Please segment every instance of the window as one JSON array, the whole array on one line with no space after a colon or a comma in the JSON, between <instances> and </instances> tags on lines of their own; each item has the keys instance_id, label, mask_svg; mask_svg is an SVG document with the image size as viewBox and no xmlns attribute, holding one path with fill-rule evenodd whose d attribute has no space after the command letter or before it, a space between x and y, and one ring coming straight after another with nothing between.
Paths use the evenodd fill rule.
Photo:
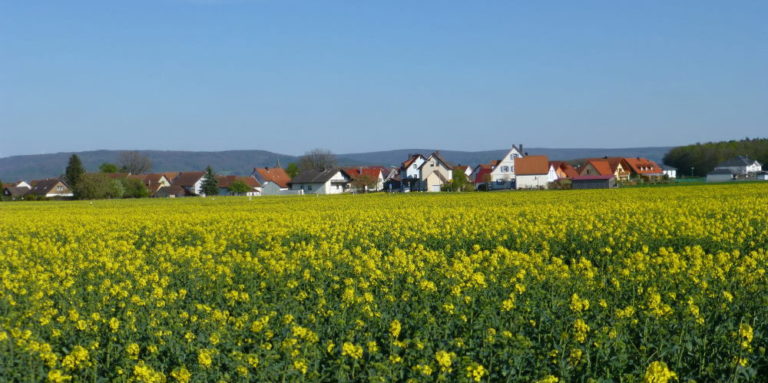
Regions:
<instances>
[{"instance_id":1,"label":"window","mask_svg":"<svg viewBox=\"0 0 768 383\"><path fill-rule=\"evenodd\" d=\"M502 172L505 173L509 172L509 166L502 166L501 169Z\"/></svg>"},{"instance_id":2,"label":"window","mask_svg":"<svg viewBox=\"0 0 768 383\"><path fill-rule=\"evenodd\" d=\"M312 186L310 185L308 185L307 188L308 191L311 191L312 190Z\"/></svg>"},{"instance_id":3,"label":"window","mask_svg":"<svg viewBox=\"0 0 768 383\"><path fill-rule=\"evenodd\" d=\"M504 183L504 180L500 179L499 179L495 181L497 182L496 183L500 185Z\"/></svg>"}]
</instances>

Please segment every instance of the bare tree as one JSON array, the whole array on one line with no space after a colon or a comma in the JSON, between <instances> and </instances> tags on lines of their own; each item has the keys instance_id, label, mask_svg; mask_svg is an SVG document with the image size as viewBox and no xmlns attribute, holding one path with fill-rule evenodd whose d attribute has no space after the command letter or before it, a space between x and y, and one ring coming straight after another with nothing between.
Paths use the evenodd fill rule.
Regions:
<instances>
[{"instance_id":1,"label":"bare tree","mask_svg":"<svg viewBox=\"0 0 768 383\"><path fill-rule=\"evenodd\" d=\"M125 152L121 152L119 156L118 163L120 165L121 171L133 174L140 174L148 172L152 166L151 160L148 157L141 154L137 151L129 151Z\"/></svg>"},{"instance_id":2,"label":"bare tree","mask_svg":"<svg viewBox=\"0 0 768 383\"><path fill-rule=\"evenodd\" d=\"M321 171L331 169L337 167L337 160L335 155L331 151L324 149L315 149L308 152L299 158L298 163L299 173L303 171L310 170Z\"/></svg>"}]
</instances>

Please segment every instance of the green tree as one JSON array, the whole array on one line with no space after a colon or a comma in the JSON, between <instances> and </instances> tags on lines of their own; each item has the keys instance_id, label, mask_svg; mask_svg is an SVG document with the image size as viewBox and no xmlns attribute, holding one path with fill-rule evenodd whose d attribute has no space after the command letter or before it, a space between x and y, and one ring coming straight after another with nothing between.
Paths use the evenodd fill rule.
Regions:
<instances>
[{"instance_id":1,"label":"green tree","mask_svg":"<svg viewBox=\"0 0 768 383\"><path fill-rule=\"evenodd\" d=\"M126 198L145 198L149 196L149 192L145 184L138 179L125 177L125 178L120 179L120 181L124 190L123 197Z\"/></svg>"},{"instance_id":2,"label":"green tree","mask_svg":"<svg viewBox=\"0 0 768 383\"><path fill-rule=\"evenodd\" d=\"M93 199L116 198L120 198L123 196L124 190L120 181L111 178L105 174L99 173L87 173L82 175L73 190L76 199Z\"/></svg>"},{"instance_id":3,"label":"green tree","mask_svg":"<svg viewBox=\"0 0 768 383\"><path fill-rule=\"evenodd\" d=\"M288 175L292 178L296 177L297 174L298 176L299 170L298 165L295 163L289 163L286 169L285 170Z\"/></svg>"},{"instance_id":4,"label":"green tree","mask_svg":"<svg viewBox=\"0 0 768 383\"><path fill-rule=\"evenodd\" d=\"M240 180L234 180L228 188L229 192L233 194L234 195L242 195L246 193L250 190L250 187L244 182Z\"/></svg>"},{"instance_id":5,"label":"green tree","mask_svg":"<svg viewBox=\"0 0 768 383\"><path fill-rule=\"evenodd\" d=\"M66 180L71 188L76 187L78 183L85 173L85 170L80 159L76 154L72 154L69 159L68 164L65 170L65 176Z\"/></svg>"},{"instance_id":6,"label":"green tree","mask_svg":"<svg viewBox=\"0 0 768 383\"><path fill-rule=\"evenodd\" d=\"M203 181L201 188L203 194L207 196L212 195L218 195L219 191L218 186L218 182L215 174L213 170L210 165L206 169Z\"/></svg>"},{"instance_id":7,"label":"green tree","mask_svg":"<svg viewBox=\"0 0 768 383\"><path fill-rule=\"evenodd\" d=\"M452 180L448 183L444 189L448 191L472 191L474 188L470 182L467 176L462 169L458 168L454 168L452 172Z\"/></svg>"},{"instance_id":8,"label":"green tree","mask_svg":"<svg viewBox=\"0 0 768 383\"><path fill-rule=\"evenodd\" d=\"M100 172L105 173L117 173L118 169L117 165L110 163L102 163L99 167Z\"/></svg>"}]
</instances>

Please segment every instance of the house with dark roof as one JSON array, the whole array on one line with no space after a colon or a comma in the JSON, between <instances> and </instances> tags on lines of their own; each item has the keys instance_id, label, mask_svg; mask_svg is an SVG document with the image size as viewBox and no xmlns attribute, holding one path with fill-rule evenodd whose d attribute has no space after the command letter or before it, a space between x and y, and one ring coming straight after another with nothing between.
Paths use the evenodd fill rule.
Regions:
<instances>
[{"instance_id":1,"label":"house with dark roof","mask_svg":"<svg viewBox=\"0 0 768 383\"><path fill-rule=\"evenodd\" d=\"M199 171L195 171L191 172L181 172L175 177L171 183L172 188L174 186L182 188L185 191L184 196L199 196L204 195L202 192L202 185L205 178L205 172ZM178 188L175 188L176 192L175 195L178 196Z\"/></svg>"},{"instance_id":2,"label":"house with dark roof","mask_svg":"<svg viewBox=\"0 0 768 383\"><path fill-rule=\"evenodd\" d=\"M23 198L32 188L26 186L11 186L14 184L5 184L2 189L2 195L8 199L13 200L19 200Z\"/></svg>"},{"instance_id":3,"label":"house with dark roof","mask_svg":"<svg viewBox=\"0 0 768 383\"><path fill-rule=\"evenodd\" d=\"M32 186L31 190L27 193L38 197L51 198L64 198L73 197L73 192L65 182L57 178L49 178L51 179L35 180L31 182Z\"/></svg>"},{"instance_id":4,"label":"house with dark roof","mask_svg":"<svg viewBox=\"0 0 768 383\"><path fill-rule=\"evenodd\" d=\"M556 179L556 173L553 167L550 166L548 157L543 155L535 155L533 156L527 156L519 158L515 158L515 181L516 189L544 189L548 188L548 184Z\"/></svg>"},{"instance_id":5,"label":"house with dark roof","mask_svg":"<svg viewBox=\"0 0 768 383\"><path fill-rule=\"evenodd\" d=\"M742 177L752 176L762 171L762 165L761 163L746 156L736 156L717 165L714 170L728 170L737 177Z\"/></svg>"},{"instance_id":6,"label":"house with dark roof","mask_svg":"<svg viewBox=\"0 0 768 383\"><path fill-rule=\"evenodd\" d=\"M435 151L425 160L420 167L421 191L434 192L438 192L442 190L443 186L452 180L453 164L449 162L441 155L439 151Z\"/></svg>"},{"instance_id":7,"label":"house with dark roof","mask_svg":"<svg viewBox=\"0 0 768 383\"><path fill-rule=\"evenodd\" d=\"M402 191L405 192L421 190L421 165L423 165L426 159L421 153L410 154L407 160L401 163L399 175L399 183Z\"/></svg>"},{"instance_id":8,"label":"house with dark roof","mask_svg":"<svg viewBox=\"0 0 768 383\"><path fill-rule=\"evenodd\" d=\"M350 191L350 183L352 179L347 172L340 168L334 168L325 170L306 170L302 171L295 177L294 177L289 184L292 191L301 191L305 194L339 194Z\"/></svg>"}]
</instances>

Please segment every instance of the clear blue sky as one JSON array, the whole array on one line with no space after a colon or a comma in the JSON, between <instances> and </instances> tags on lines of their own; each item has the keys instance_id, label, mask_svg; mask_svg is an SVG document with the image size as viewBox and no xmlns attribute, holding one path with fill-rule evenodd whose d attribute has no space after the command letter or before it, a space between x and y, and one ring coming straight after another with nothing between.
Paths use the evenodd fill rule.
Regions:
<instances>
[{"instance_id":1,"label":"clear blue sky","mask_svg":"<svg viewBox=\"0 0 768 383\"><path fill-rule=\"evenodd\" d=\"M694 142L768 135L768 1L368 1L166 0L0 0L0 156L95 149L147 149L192 150L261 149L296 155L320 146L339 153L406 148L438 148L462 150L499 149L521 142L529 147L614 147L674 145Z\"/></svg>"}]
</instances>

